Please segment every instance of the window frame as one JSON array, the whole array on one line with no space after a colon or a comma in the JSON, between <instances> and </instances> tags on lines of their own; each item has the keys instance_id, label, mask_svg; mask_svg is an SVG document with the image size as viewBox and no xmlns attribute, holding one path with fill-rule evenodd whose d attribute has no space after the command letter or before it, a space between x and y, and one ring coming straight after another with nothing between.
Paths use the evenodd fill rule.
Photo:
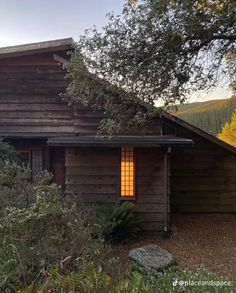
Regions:
<instances>
[{"instance_id":1,"label":"window frame","mask_svg":"<svg viewBox=\"0 0 236 293\"><path fill-rule=\"evenodd\" d=\"M34 176L38 176L36 175L44 170L44 156L43 149L39 149L39 148L37 149L31 149L30 152L30 161L31 165L30 165L32 174L32 178L33 180ZM33 174L32 163L33 165L33 154L34 150L35 152L39 152L41 153L41 157L40 157L42 170L37 172L36 174Z\"/></svg>"}]
</instances>

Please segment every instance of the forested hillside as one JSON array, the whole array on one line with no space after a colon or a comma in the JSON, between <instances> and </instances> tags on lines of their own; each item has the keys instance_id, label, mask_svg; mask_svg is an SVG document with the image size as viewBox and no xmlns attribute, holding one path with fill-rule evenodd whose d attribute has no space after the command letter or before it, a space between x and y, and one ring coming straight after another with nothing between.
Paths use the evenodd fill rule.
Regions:
<instances>
[{"instance_id":1,"label":"forested hillside","mask_svg":"<svg viewBox=\"0 0 236 293\"><path fill-rule=\"evenodd\" d=\"M173 114L200 128L210 133L210 134L217 135L222 129L225 123L230 121L233 112L236 108L236 96L234 96L229 99L216 100L212 100L204 102L191 103L183 105L178 105L178 111Z\"/></svg>"}]
</instances>

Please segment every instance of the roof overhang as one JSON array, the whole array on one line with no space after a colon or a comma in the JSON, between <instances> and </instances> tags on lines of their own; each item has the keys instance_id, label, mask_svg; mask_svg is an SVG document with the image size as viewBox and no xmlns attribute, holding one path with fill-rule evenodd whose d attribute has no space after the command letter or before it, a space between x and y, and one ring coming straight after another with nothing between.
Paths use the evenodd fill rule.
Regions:
<instances>
[{"instance_id":1,"label":"roof overhang","mask_svg":"<svg viewBox=\"0 0 236 293\"><path fill-rule=\"evenodd\" d=\"M5 47L0 48L0 59L29 55L45 53L56 52L64 51L68 51L72 49L74 45L74 40L71 38L64 38L66 39L62 39L49 41L34 43L22 45L13 46Z\"/></svg>"},{"instance_id":2,"label":"roof overhang","mask_svg":"<svg viewBox=\"0 0 236 293\"><path fill-rule=\"evenodd\" d=\"M132 145L138 147L151 147L172 146L181 146L179 147L187 146L191 146L194 142L190 139L186 139L178 137L172 136L125 136L107 137L85 136L64 136L62 137L57 137L49 138L47 142L49 146L59 146L63 147L67 146L76 147L118 147L125 144Z\"/></svg>"},{"instance_id":3,"label":"roof overhang","mask_svg":"<svg viewBox=\"0 0 236 293\"><path fill-rule=\"evenodd\" d=\"M214 136L185 121L176 116L173 115L167 112L163 111L161 115L168 120L169 120L181 126L186 129L187 129L196 134L219 146L224 149L229 151L234 154L236 154L236 148L228 144Z\"/></svg>"}]
</instances>

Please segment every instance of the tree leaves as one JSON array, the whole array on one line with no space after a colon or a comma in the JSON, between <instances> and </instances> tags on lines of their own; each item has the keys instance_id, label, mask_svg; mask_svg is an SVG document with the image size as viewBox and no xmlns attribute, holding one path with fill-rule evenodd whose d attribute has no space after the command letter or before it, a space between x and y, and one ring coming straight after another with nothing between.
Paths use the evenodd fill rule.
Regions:
<instances>
[{"instance_id":1,"label":"tree leaves","mask_svg":"<svg viewBox=\"0 0 236 293\"><path fill-rule=\"evenodd\" d=\"M165 107L184 101L195 91L208 89L218 84L219 77L226 73L226 68L224 62L224 56L229 56L235 47L236 35L236 6L235 1L217 1L217 5L213 6L212 1L205 0L191 1L145 0L141 1L129 1L124 7L122 15L118 16L111 13L108 17L108 21L102 32L95 29L87 31L80 39L73 57L67 68L72 82L67 93L72 101L80 100L84 105L98 106L108 117L100 128L116 133L122 132L122 127L128 124L131 129L136 123L137 128L145 127L144 119L149 120L153 117L154 105L161 105ZM137 125L137 117L145 118ZM136 4L135 10L130 6ZM76 60L81 59L80 66ZM94 78L88 77L91 72ZM127 110L133 107L133 111ZM106 122L111 124L106 126Z\"/></svg>"}]
</instances>

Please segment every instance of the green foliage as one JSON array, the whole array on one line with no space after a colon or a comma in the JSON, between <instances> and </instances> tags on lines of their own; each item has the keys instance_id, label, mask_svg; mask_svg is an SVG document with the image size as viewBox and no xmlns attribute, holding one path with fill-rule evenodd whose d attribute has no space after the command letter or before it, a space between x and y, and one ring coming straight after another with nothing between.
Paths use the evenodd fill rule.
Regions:
<instances>
[{"instance_id":1,"label":"green foliage","mask_svg":"<svg viewBox=\"0 0 236 293\"><path fill-rule=\"evenodd\" d=\"M168 292L183 292L183 287L179 285L173 287L173 283L176 279L184 281L195 280L221 281L218 277L204 270L188 271L181 271L174 268L169 270L162 274L133 266L121 275L115 274L118 263L105 254L109 252L109 247L105 245L101 235L101 227L103 235L110 241L119 241L137 235L139 222L134 213L133 204L129 202L123 202L119 205L111 207L102 204L96 209L95 220L91 221L87 211L81 202L73 200L73 203L67 200L60 187L51 182L52 176L45 171L38 175L32 184L30 180L31 173L29 169L4 159L1 166L0 175L0 291L6 293L16 292L27 293L55 293L59 292L63 293L72 292L85 293L89 292L94 293L115 293L140 292L145 293ZM226 287L202 286L185 286L184 292L208 292L213 293L224 292L228 293L236 289L231 286Z\"/></svg>"},{"instance_id":2,"label":"green foliage","mask_svg":"<svg viewBox=\"0 0 236 293\"><path fill-rule=\"evenodd\" d=\"M68 73L67 76L71 81L71 82L67 89L67 94L62 96L70 103L68 104L79 102L95 111L100 111L104 114L104 118L101 121L97 132L101 135L111 135L118 134L125 131L127 133L145 133L145 131L149 126L151 118L156 116L161 111L151 105L148 105L146 101L142 101L136 98L131 98L131 94L125 91L125 90L118 86L100 79L99 77L91 74L85 66L85 62L79 53L72 55L70 61L65 66Z\"/></svg>"},{"instance_id":3,"label":"green foliage","mask_svg":"<svg viewBox=\"0 0 236 293\"><path fill-rule=\"evenodd\" d=\"M21 190L21 184L28 185L26 189L31 191L35 199L26 208L26 204L22 206L18 206L18 200L15 201L15 205L10 197L10 202L1 207L0 230L0 288L6 292L14 292L15 289L28 284L44 271L50 267L58 264L62 270L67 270L68 265L72 270L76 265L77 269L82 269L85 263L92 261L98 262L104 248L103 242L100 238L94 239L92 237L91 228L86 219L86 212L82 205L75 201L71 202L66 201L60 187L53 183L49 183L51 176L44 172L37 177L33 185L22 176L15 181L15 171L17 168L16 164L11 165L7 164L6 169L9 177L7 182L14 182L11 191L10 183L7 189L17 198L17 190ZM7 192L2 193L4 185L1 185L0 193L1 197L7 196ZM20 170L24 168L18 166Z\"/></svg>"},{"instance_id":4,"label":"green foliage","mask_svg":"<svg viewBox=\"0 0 236 293\"><path fill-rule=\"evenodd\" d=\"M15 163L15 162L11 163L8 161L1 165L0 174L0 215L3 215L7 211L6 208L13 207L23 207L28 206L33 199L33 185L29 184L31 177L31 170Z\"/></svg>"},{"instance_id":5,"label":"green foliage","mask_svg":"<svg viewBox=\"0 0 236 293\"><path fill-rule=\"evenodd\" d=\"M134 210L134 204L128 201L124 201L119 204L115 205L103 204L97 204L95 211L95 220L99 225L101 227L103 236L105 240L114 243L118 243L128 239L133 238L137 236L140 230L140 221L137 215Z\"/></svg>"},{"instance_id":6,"label":"green foliage","mask_svg":"<svg viewBox=\"0 0 236 293\"><path fill-rule=\"evenodd\" d=\"M178 112L173 114L197 127L215 136L219 133L226 122L230 122L233 113L236 107L236 96L234 96L229 99L217 100L196 103L192 103L184 105L178 105Z\"/></svg>"},{"instance_id":7,"label":"green foliage","mask_svg":"<svg viewBox=\"0 0 236 293\"><path fill-rule=\"evenodd\" d=\"M156 103L166 106L184 102L191 93L200 90L207 89L218 84L218 78L224 74L224 58L233 60L236 37L236 6L234 0L222 1L218 3L213 3L219 1L190 0L177 1L161 0L142 0L135 6L126 4L121 15L108 14L108 23L101 32L96 29L87 30L76 46L70 62L66 66L71 83L68 89L68 97L70 102L78 101L86 106L90 105L103 111L106 117L100 126L101 132L112 134L132 129L140 129L146 126L146 121L151 119L156 114L155 107ZM233 63L228 62L230 68Z\"/></svg>"},{"instance_id":8,"label":"green foliage","mask_svg":"<svg viewBox=\"0 0 236 293\"><path fill-rule=\"evenodd\" d=\"M48 292L56 293L59 292L72 292L85 293L89 292L94 293L108 293L112 292L117 293L157 293L155 292L168 293L172 292L177 293L187 292L185 293L230 293L234 292L235 288L233 285L226 286L198 285L193 286L189 285L184 286L176 283L176 281L188 281L192 282L203 281L220 282L221 279L203 269L198 269L194 271L189 271L187 270L181 271L176 268L167 269L163 274L147 270L141 270L137 267L129 268L125 275L121 279L114 282L106 271L105 272L101 266L90 265L83 270L77 273L73 272L63 276L58 269L59 268L53 269L45 276L44 284L33 284L24 290L19 291L23 293Z\"/></svg>"},{"instance_id":9,"label":"green foliage","mask_svg":"<svg viewBox=\"0 0 236 293\"><path fill-rule=\"evenodd\" d=\"M19 155L12 146L7 143L0 140L0 164L7 161L10 162L15 162L19 163L20 161Z\"/></svg>"}]
</instances>

